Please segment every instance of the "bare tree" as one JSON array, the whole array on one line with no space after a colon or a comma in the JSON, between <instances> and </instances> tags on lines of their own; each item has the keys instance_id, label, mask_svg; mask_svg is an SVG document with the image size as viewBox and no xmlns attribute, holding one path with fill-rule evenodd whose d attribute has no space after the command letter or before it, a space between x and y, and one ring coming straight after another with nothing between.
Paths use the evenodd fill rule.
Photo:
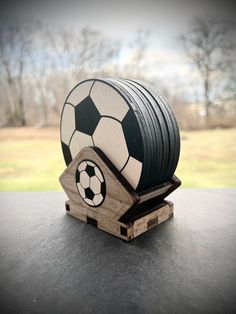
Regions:
<instances>
[{"instance_id":1,"label":"bare tree","mask_svg":"<svg viewBox=\"0 0 236 314\"><path fill-rule=\"evenodd\" d=\"M179 37L186 51L189 58L196 67L200 75L200 78L202 82L205 112L206 120L210 114L210 108L218 102L225 100L225 96L228 94L230 89L231 97L235 97L235 91L232 90L232 76L234 65L234 61L235 43L232 37L234 29L233 24L228 21L224 21L215 17L205 19L199 17L194 19L190 28L189 29L187 34Z\"/></svg>"},{"instance_id":2,"label":"bare tree","mask_svg":"<svg viewBox=\"0 0 236 314\"><path fill-rule=\"evenodd\" d=\"M41 50L39 55L37 52L37 45L40 47L47 47L47 29L40 19L36 19L32 21L32 32L37 40L35 44L34 40L31 45L31 49L29 51L28 57L30 68L31 78L31 82L34 89L34 92L32 96L34 103L31 105L38 105L39 112L38 116L39 118L38 125L43 126L47 126L50 124L49 117L49 113L52 106L49 102L48 96L50 93L47 87L47 83L48 75L52 66L52 62L50 59L50 55L47 49Z\"/></svg>"},{"instance_id":3,"label":"bare tree","mask_svg":"<svg viewBox=\"0 0 236 314\"><path fill-rule=\"evenodd\" d=\"M82 79L93 76L100 76L107 75L111 68L112 63L113 63L120 51L121 47L120 43L116 40L113 40L106 37L99 31L85 27L81 29L72 28L69 24L66 26L54 25L53 29L46 26L45 34L46 44L49 50L51 50L55 56L52 61L51 67L53 70L52 75L58 72L57 79L57 83L61 87L55 86L53 87L50 82L51 90L58 106L59 106L72 86ZM58 91L60 87L63 90ZM59 79L63 81L58 82Z\"/></svg>"},{"instance_id":4,"label":"bare tree","mask_svg":"<svg viewBox=\"0 0 236 314\"><path fill-rule=\"evenodd\" d=\"M127 45L130 50L130 56L129 63L126 67L125 72L125 74L134 78L139 78L143 79L145 76L145 70L144 72L145 64L145 55L147 47L147 43L149 36L149 31L147 30L138 30L135 35L134 40L132 41Z\"/></svg>"},{"instance_id":5,"label":"bare tree","mask_svg":"<svg viewBox=\"0 0 236 314\"><path fill-rule=\"evenodd\" d=\"M105 37L101 32L85 27L81 31L78 35L77 40L77 54L75 54L74 64L75 66L75 72L78 76L81 71L95 72L102 72L114 59L119 53L120 49L120 44L116 41Z\"/></svg>"},{"instance_id":6,"label":"bare tree","mask_svg":"<svg viewBox=\"0 0 236 314\"><path fill-rule=\"evenodd\" d=\"M120 60L119 55L124 46L123 42L105 36L102 32L86 27L78 29L69 24L63 25L39 18L25 19L18 17L11 19L0 20L0 62L3 66L0 71L1 81L1 87L6 93L0 95L2 104L7 104L7 124L24 125L36 121L37 125L51 125L55 121L59 121L58 117L65 98L69 91L79 80L94 76L110 76L127 73L119 64ZM142 72L144 51L146 46L144 33L139 33L132 44L128 48L131 52L133 65L132 66L133 71L131 75L136 76Z\"/></svg>"},{"instance_id":7,"label":"bare tree","mask_svg":"<svg viewBox=\"0 0 236 314\"><path fill-rule=\"evenodd\" d=\"M118 42L105 37L100 31L95 30L85 27L79 30L73 29L69 26L66 28L60 29L60 27L54 30L48 29L47 32L48 43L56 55L56 62L54 62L54 66L64 71L72 71L77 80L81 78L81 74L95 73L103 70L107 65L113 61L115 57L119 54L120 46Z\"/></svg>"},{"instance_id":8,"label":"bare tree","mask_svg":"<svg viewBox=\"0 0 236 314\"><path fill-rule=\"evenodd\" d=\"M40 108L41 121L39 121L39 125L44 126L48 126L49 124L49 117L48 119L49 113L49 105L48 103L46 94L47 94L45 86L46 85L46 81L47 75L46 77L47 64L46 60L42 58L42 60L37 64L34 58L31 56L31 65L33 72L34 70L34 75L33 79L35 83L36 84L34 84L36 88L34 94L34 101L37 102Z\"/></svg>"},{"instance_id":9,"label":"bare tree","mask_svg":"<svg viewBox=\"0 0 236 314\"><path fill-rule=\"evenodd\" d=\"M29 42L29 38L27 35L25 26L22 22L15 19L7 20L1 20L0 35L0 61L3 67L3 71L2 75L5 75L6 79L5 82L9 93L11 105L8 109L8 118L10 123L18 123L23 126L26 125L25 105L24 98L24 82L23 82L27 59L26 54Z\"/></svg>"}]
</instances>

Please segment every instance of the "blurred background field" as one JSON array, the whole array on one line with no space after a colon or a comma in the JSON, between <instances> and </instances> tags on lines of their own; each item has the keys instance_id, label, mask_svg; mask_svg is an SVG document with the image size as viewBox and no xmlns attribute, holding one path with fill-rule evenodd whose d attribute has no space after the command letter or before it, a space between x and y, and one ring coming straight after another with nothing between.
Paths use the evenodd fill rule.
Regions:
<instances>
[{"instance_id":1,"label":"blurred background field","mask_svg":"<svg viewBox=\"0 0 236 314\"><path fill-rule=\"evenodd\" d=\"M207 1L166 1L162 0L130 1L76 1L72 3L68 0L66 4L53 2L45 6L39 2L37 8L28 1L25 8L22 3L7 7L4 3L0 16L0 191L28 191L61 190L58 179L65 166L61 151L59 133L60 114L66 97L71 89L81 80L97 77L120 77L147 81L159 89L169 102L177 119L181 132L182 144L180 160L176 173L183 182L183 187L236 187L236 26L234 9L224 3Z\"/></svg>"},{"instance_id":2,"label":"blurred background field","mask_svg":"<svg viewBox=\"0 0 236 314\"><path fill-rule=\"evenodd\" d=\"M62 155L59 138L59 128L38 128L27 127L23 128L6 128L0 129L0 191L60 191L61 189L58 180L59 176L65 168L65 164ZM197 131L181 131L182 144L180 161L176 173L182 181L182 186L191 188L198 187L208 188L217 187L236 187L236 148L235 144L236 134L236 128L232 129L203 130Z\"/></svg>"}]
</instances>

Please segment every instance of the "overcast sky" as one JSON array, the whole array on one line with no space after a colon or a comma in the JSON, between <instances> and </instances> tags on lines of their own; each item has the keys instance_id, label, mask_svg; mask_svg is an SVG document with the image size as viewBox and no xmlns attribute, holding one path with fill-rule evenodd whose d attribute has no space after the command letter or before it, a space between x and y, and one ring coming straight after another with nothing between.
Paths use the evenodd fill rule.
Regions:
<instances>
[{"instance_id":1,"label":"overcast sky","mask_svg":"<svg viewBox=\"0 0 236 314\"><path fill-rule=\"evenodd\" d=\"M51 23L57 22L74 25L75 28L80 28L88 25L90 28L100 30L108 36L112 38L120 39L128 42L133 38L137 30L149 30L148 45L145 61L146 67L146 75L153 77L157 77L165 82L165 86L167 81L170 88L175 88L176 83L184 85L191 84L198 79L198 75L188 63L182 48L179 44L178 37L179 34L188 31L188 26L194 16L217 15L226 18L234 18L235 14L235 6L230 1L211 1L171 0L160 1L148 0L142 1L136 0L128 1L88 0L72 1L74 0L60 1L47 0L35 1L31 1L7 2L1 10L1 14L20 15L34 14L51 21ZM122 54L123 62L127 62L128 55ZM193 89L191 93L199 93Z\"/></svg>"}]
</instances>

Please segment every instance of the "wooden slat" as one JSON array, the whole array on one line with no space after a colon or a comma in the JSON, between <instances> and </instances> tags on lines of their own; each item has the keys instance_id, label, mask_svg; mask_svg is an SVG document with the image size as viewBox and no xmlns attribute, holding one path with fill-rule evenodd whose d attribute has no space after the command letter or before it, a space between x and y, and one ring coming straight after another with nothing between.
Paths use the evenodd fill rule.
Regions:
<instances>
[{"instance_id":1,"label":"wooden slat","mask_svg":"<svg viewBox=\"0 0 236 314\"><path fill-rule=\"evenodd\" d=\"M132 224L125 224L115 220L109 218L101 213L97 212L97 213L89 210L76 204L71 201L67 201L66 203L69 207L69 211L67 211L68 214L84 222L88 222L88 217L96 221L97 225L97 228L107 232L117 237L126 241L129 241L134 238L149 230L167 220L173 216L173 205L170 201L165 201L164 205L151 213L137 220ZM121 235L121 227L127 230L127 235Z\"/></svg>"},{"instance_id":2,"label":"wooden slat","mask_svg":"<svg viewBox=\"0 0 236 314\"><path fill-rule=\"evenodd\" d=\"M140 203L161 195L161 194L165 193L172 187L172 183L168 183L170 184L167 184L157 189L152 190L145 193L143 193L139 194L140 199Z\"/></svg>"},{"instance_id":3,"label":"wooden slat","mask_svg":"<svg viewBox=\"0 0 236 314\"><path fill-rule=\"evenodd\" d=\"M136 237L141 234L167 220L173 216L173 203L169 202L166 201L164 206L155 211L154 211L135 221L134 220L133 229L133 237Z\"/></svg>"}]
</instances>

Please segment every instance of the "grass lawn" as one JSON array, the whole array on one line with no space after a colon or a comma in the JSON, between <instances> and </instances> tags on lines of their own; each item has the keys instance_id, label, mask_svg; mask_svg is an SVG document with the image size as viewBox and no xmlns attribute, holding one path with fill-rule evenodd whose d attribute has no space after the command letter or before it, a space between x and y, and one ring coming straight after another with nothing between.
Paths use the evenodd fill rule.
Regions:
<instances>
[{"instance_id":1,"label":"grass lawn","mask_svg":"<svg viewBox=\"0 0 236 314\"><path fill-rule=\"evenodd\" d=\"M0 191L61 191L58 179L65 167L59 140L59 130L52 128L39 129L31 128L5 128L0 130ZM183 187L202 187L206 188L215 187L236 187L236 129L226 129L222 130L198 131L181 132L182 142L180 161L176 172L177 176L181 179Z\"/></svg>"},{"instance_id":2,"label":"grass lawn","mask_svg":"<svg viewBox=\"0 0 236 314\"><path fill-rule=\"evenodd\" d=\"M180 161L176 173L182 181L182 187L202 187L206 188L217 187L236 187L236 129L218 129L216 130L181 132L181 152Z\"/></svg>"}]
</instances>

